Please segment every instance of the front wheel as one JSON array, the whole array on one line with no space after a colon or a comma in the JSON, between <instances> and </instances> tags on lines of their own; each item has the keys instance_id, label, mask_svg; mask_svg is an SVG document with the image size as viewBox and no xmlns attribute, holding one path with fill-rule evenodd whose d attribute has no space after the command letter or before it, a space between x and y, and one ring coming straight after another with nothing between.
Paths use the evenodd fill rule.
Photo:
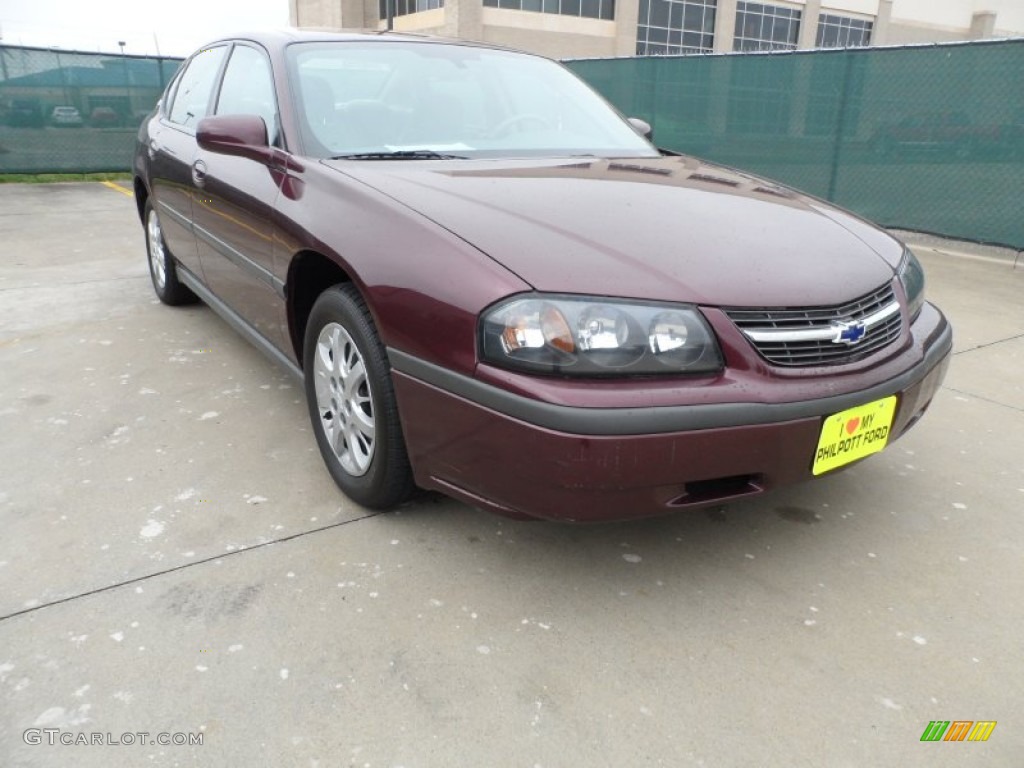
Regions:
<instances>
[{"instance_id":1,"label":"front wheel","mask_svg":"<svg viewBox=\"0 0 1024 768\"><path fill-rule=\"evenodd\" d=\"M364 301L353 285L334 286L323 292L313 306L306 328L303 353L306 398L315 436L322 456L335 482L351 499L368 508L389 509L407 498L414 488L385 350L379 339Z\"/></svg>"}]
</instances>

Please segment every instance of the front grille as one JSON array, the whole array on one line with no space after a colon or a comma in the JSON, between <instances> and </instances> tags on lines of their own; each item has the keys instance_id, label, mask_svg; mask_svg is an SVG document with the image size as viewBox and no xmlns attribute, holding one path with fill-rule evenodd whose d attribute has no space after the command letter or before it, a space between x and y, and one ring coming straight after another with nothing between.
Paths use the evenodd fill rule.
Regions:
<instances>
[{"instance_id":1,"label":"front grille","mask_svg":"<svg viewBox=\"0 0 1024 768\"><path fill-rule=\"evenodd\" d=\"M762 356L773 364L793 367L843 364L859 360L894 342L901 333L901 313L890 283L858 299L841 305L825 307L767 309L726 309L726 313L747 337ZM862 337L854 344L833 341L843 324L865 323Z\"/></svg>"}]
</instances>

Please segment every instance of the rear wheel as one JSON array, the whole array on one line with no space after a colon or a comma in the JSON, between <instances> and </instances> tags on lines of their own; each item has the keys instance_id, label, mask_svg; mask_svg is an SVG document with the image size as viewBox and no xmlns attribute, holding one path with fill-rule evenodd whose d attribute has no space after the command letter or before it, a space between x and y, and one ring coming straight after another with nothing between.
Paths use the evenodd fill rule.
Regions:
<instances>
[{"instance_id":1,"label":"rear wheel","mask_svg":"<svg viewBox=\"0 0 1024 768\"><path fill-rule=\"evenodd\" d=\"M379 339L364 301L353 285L339 285L326 290L314 304L306 328L303 353L306 398L315 436L323 458L335 482L354 501L369 508L384 509L394 506L408 497L414 488L385 350Z\"/></svg>"},{"instance_id":2,"label":"rear wheel","mask_svg":"<svg viewBox=\"0 0 1024 768\"><path fill-rule=\"evenodd\" d=\"M144 210L146 241L150 274L155 293L163 303L174 306L196 302L197 298L194 293L178 281L176 262L164 240L159 219L151 202L147 200Z\"/></svg>"}]
</instances>

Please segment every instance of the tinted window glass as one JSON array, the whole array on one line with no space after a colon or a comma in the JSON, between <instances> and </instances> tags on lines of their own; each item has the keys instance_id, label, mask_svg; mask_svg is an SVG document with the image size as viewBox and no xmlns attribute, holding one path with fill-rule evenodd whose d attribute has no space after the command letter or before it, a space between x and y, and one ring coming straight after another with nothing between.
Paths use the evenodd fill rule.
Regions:
<instances>
[{"instance_id":1,"label":"tinted window glass","mask_svg":"<svg viewBox=\"0 0 1024 768\"><path fill-rule=\"evenodd\" d=\"M194 129L197 122L206 115L216 76L226 51L224 45L201 51L190 61L179 82L173 103L169 115L171 121Z\"/></svg>"},{"instance_id":2,"label":"tinted window glass","mask_svg":"<svg viewBox=\"0 0 1024 768\"><path fill-rule=\"evenodd\" d=\"M637 28L637 54L642 55L671 55L712 50L714 40L713 33L718 0L641 0Z\"/></svg>"},{"instance_id":3,"label":"tinted window glass","mask_svg":"<svg viewBox=\"0 0 1024 768\"><path fill-rule=\"evenodd\" d=\"M776 50L796 48L801 17L801 10L768 4L741 1L737 5L735 31L734 50Z\"/></svg>"},{"instance_id":4,"label":"tinted window glass","mask_svg":"<svg viewBox=\"0 0 1024 768\"><path fill-rule=\"evenodd\" d=\"M250 114L262 117L267 127L268 138L272 145L276 142L278 131L277 110L270 64L265 55L251 47L239 45L233 50L224 75L215 114Z\"/></svg>"}]
</instances>

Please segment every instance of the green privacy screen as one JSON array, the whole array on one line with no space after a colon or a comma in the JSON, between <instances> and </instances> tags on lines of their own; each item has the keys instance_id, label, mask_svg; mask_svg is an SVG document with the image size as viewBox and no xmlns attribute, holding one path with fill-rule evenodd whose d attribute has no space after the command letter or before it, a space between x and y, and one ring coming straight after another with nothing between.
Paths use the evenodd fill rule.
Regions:
<instances>
[{"instance_id":1,"label":"green privacy screen","mask_svg":"<svg viewBox=\"0 0 1024 768\"><path fill-rule=\"evenodd\" d=\"M80 53L32 48L0 46L0 173L22 173L126 171L130 169L135 137L141 120L153 107L182 60L175 59Z\"/></svg>"},{"instance_id":2,"label":"green privacy screen","mask_svg":"<svg viewBox=\"0 0 1024 768\"><path fill-rule=\"evenodd\" d=\"M657 145L763 175L839 204L881 224L1024 249L1024 40L917 47L571 61L567 64L624 113L650 121Z\"/></svg>"},{"instance_id":3,"label":"green privacy screen","mask_svg":"<svg viewBox=\"0 0 1024 768\"><path fill-rule=\"evenodd\" d=\"M650 120L660 146L762 174L835 202L883 224L1024 248L1024 40L921 47L575 61L567 63L625 113ZM178 67L181 60L0 46L0 174L129 170L136 129Z\"/></svg>"}]
</instances>

